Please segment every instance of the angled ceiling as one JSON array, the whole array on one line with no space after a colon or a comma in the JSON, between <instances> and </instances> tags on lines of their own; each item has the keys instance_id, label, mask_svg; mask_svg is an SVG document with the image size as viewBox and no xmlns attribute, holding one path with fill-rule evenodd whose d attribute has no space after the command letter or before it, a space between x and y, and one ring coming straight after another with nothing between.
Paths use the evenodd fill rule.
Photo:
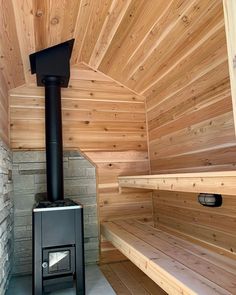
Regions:
<instances>
[{"instance_id":1,"label":"angled ceiling","mask_svg":"<svg viewBox=\"0 0 236 295\"><path fill-rule=\"evenodd\" d=\"M25 83L32 82L34 78L30 75L28 58L29 54L46 47L56 44L74 37L76 40L72 58L72 64L78 63L82 61L106 74L137 92L151 97L159 88L166 73L170 71L190 53L199 47L215 33L222 36L224 29L222 1L216 0L148 0L56 0L12 0L6 1L2 0L0 18L0 68L10 88L16 87ZM205 57L213 52L206 50ZM223 41L220 36L218 41Z\"/></svg>"}]
</instances>

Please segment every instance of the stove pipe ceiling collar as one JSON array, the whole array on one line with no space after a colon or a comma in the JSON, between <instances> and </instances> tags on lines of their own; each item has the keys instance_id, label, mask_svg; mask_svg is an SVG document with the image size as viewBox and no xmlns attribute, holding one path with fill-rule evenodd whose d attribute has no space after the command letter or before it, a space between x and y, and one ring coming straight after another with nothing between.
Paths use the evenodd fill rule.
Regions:
<instances>
[{"instance_id":1,"label":"stove pipe ceiling collar","mask_svg":"<svg viewBox=\"0 0 236 295\"><path fill-rule=\"evenodd\" d=\"M49 77L57 77L60 81L60 87L68 87L69 80L70 76L70 59L74 43L74 39L70 40L59 44L34 53L29 56L30 60L31 69L31 73L34 74L36 73L37 81L37 86L45 86L45 80Z\"/></svg>"}]
</instances>

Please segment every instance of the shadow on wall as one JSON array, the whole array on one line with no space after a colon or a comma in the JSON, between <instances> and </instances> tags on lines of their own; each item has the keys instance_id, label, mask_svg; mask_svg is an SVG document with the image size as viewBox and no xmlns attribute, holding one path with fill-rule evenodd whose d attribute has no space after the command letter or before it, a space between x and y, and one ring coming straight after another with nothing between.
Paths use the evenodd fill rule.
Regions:
<instances>
[{"instance_id":1,"label":"shadow on wall","mask_svg":"<svg viewBox=\"0 0 236 295\"><path fill-rule=\"evenodd\" d=\"M31 239L32 233L32 208L35 201L35 196L44 195L46 191L46 165L45 152L41 151L21 152L13 152L13 175L14 197L14 257L13 274L27 274L32 272L32 243ZM65 196L82 203L84 207L84 222L85 264L94 263L98 260L99 247L98 236L97 202L96 199L96 178L95 167L77 151L64 151L64 176Z\"/></svg>"}]
</instances>

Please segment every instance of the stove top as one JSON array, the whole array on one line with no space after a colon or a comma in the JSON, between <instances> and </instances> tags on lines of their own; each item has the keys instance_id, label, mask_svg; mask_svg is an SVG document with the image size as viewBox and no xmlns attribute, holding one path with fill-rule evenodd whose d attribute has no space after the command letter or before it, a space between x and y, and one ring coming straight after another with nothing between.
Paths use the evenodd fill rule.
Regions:
<instances>
[{"instance_id":1,"label":"stove top","mask_svg":"<svg viewBox=\"0 0 236 295\"><path fill-rule=\"evenodd\" d=\"M70 199L66 199L62 200L59 200L54 202L46 201L41 201L37 203L36 204L33 209L33 211L41 211L56 210L60 210L73 209L82 208L82 205Z\"/></svg>"}]
</instances>

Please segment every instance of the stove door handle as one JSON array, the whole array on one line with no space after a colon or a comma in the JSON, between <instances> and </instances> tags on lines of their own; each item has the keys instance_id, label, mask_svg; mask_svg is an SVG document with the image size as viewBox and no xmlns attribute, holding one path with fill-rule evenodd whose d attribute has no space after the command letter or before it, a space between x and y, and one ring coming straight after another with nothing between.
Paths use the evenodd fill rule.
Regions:
<instances>
[{"instance_id":1,"label":"stove door handle","mask_svg":"<svg viewBox=\"0 0 236 295\"><path fill-rule=\"evenodd\" d=\"M44 261L42 264L42 268L46 269L47 267L48 269L48 262Z\"/></svg>"}]
</instances>

